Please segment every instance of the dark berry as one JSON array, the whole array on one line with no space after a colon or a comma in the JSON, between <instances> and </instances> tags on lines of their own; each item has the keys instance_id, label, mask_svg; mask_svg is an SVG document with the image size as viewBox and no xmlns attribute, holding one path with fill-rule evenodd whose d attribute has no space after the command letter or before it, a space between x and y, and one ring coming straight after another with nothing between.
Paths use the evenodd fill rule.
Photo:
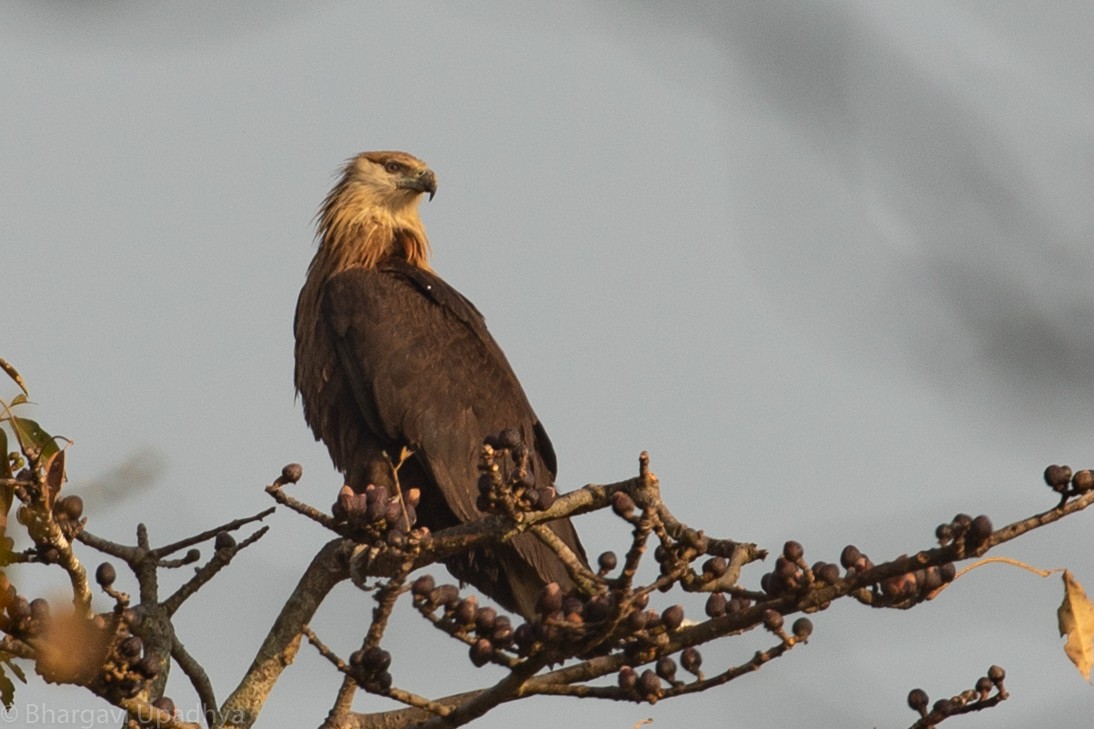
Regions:
<instances>
[{"instance_id":1,"label":"dark berry","mask_svg":"<svg viewBox=\"0 0 1094 729\"><path fill-rule=\"evenodd\" d=\"M926 708L929 703L929 696L925 691L919 688L915 688L909 692L907 700L908 706L912 709L922 714L926 714Z\"/></svg>"},{"instance_id":2,"label":"dark berry","mask_svg":"<svg viewBox=\"0 0 1094 729\"><path fill-rule=\"evenodd\" d=\"M850 569L856 565L862 557L860 550L856 547L852 545L847 545L841 553L840 560L841 565L846 569Z\"/></svg>"},{"instance_id":3,"label":"dark berry","mask_svg":"<svg viewBox=\"0 0 1094 729\"><path fill-rule=\"evenodd\" d=\"M562 605L562 610L564 614L582 614L584 609L584 603L580 598L571 595L565 598Z\"/></svg>"},{"instance_id":4,"label":"dark berry","mask_svg":"<svg viewBox=\"0 0 1094 729\"><path fill-rule=\"evenodd\" d=\"M56 502L54 506L54 512L58 512L63 514L69 519L73 521L78 521L82 515L84 507L83 499L77 495L69 495Z\"/></svg>"},{"instance_id":5,"label":"dark berry","mask_svg":"<svg viewBox=\"0 0 1094 729\"><path fill-rule=\"evenodd\" d=\"M143 649L143 641L137 636L129 636L122 641L118 647L119 654L128 659L134 659L140 656Z\"/></svg>"},{"instance_id":6,"label":"dark berry","mask_svg":"<svg viewBox=\"0 0 1094 729\"><path fill-rule=\"evenodd\" d=\"M727 600L725 594L716 592L711 594L706 601L705 611L708 617L715 618L721 617L725 615L727 611Z\"/></svg>"},{"instance_id":7,"label":"dark berry","mask_svg":"<svg viewBox=\"0 0 1094 729\"><path fill-rule=\"evenodd\" d=\"M451 608L455 606L460 599L458 589L455 585L449 584L442 584L434 589L431 595L430 599L433 604L447 608Z\"/></svg>"},{"instance_id":8,"label":"dark berry","mask_svg":"<svg viewBox=\"0 0 1094 729\"><path fill-rule=\"evenodd\" d=\"M645 670L638 679L638 690L641 696L647 700L653 702L660 698L662 688L660 679L653 670Z\"/></svg>"},{"instance_id":9,"label":"dark berry","mask_svg":"<svg viewBox=\"0 0 1094 729\"><path fill-rule=\"evenodd\" d=\"M557 498L558 494L557 490L552 486L547 485L536 490L536 498L533 505L537 510L544 511L548 509L553 505Z\"/></svg>"},{"instance_id":10,"label":"dark berry","mask_svg":"<svg viewBox=\"0 0 1094 729\"><path fill-rule=\"evenodd\" d=\"M795 637L800 640L807 640L813 631L813 625L810 619L803 617L796 619L792 625L792 632Z\"/></svg>"},{"instance_id":11,"label":"dark berry","mask_svg":"<svg viewBox=\"0 0 1094 729\"><path fill-rule=\"evenodd\" d=\"M50 616L50 607L48 601L43 598L37 598L29 602L30 616L33 620L42 621L48 620Z\"/></svg>"},{"instance_id":12,"label":"dark berry","mask_svg":"<svg viewBox=\"0 0 1094 729\"><path fill-rule=\"evenodd\" d=\"M95 577L98 584L103 587L109 587L115 582L117 574L113 565L109 562L105 562L100 564L96 570Z\"/></svg>"},{"instance_id":13,"label":"dark berry","mask_svg":"<svg viewBox=\"0 0 1094 729\"><path fill-rule=\"evenodd\" d=\"M1063 491L1072 477L1072 471L1070 467L1065 465L1050 465L1045 469L1044 476L1046 483L1056 491Z\"/></svg>"},{"instance_id":14,"label":"dark berry","mask_svg":"<svg viewBox=\"0 0 1094 729\"><path fill-rule=\"evenodd\" d=\"M162 669L162 662L160 658L154 654L150 654L145 656L133 666L134 670L141 675L148 679L152 679L156 677Z\"/></svg>"},{"instance_id":15,"label":"dark berry","mask_svg":"<svg viewBox=\"0 0 1094 729\"><path fill-rule=\"evenodd\" d=\"M500 615L495 618L490 634L487 636L493 644L499 647L504 647L513 642L514 634L514 630L511 623L510 618L504 615Z\"/></svg>"},{"instance_id":16,"label":"dark berry","mask_svg":"<svg viewBox=\"0 0 1094 729\"><path fill-rule=\"evenodd\" d=\"M554 581L546 585L541 591L537 601L536 609L540 614L545 616L561 610L563 601L563 594L560 585Z\"/></svg>"},{"instance_id":17,"label":"dark berry","mask_svg":"<svg viewBox=\"0 0 1094 729\"><path fill-rule=\"evenodd\" d=\"M232 535L225 531L217 534L214 544L214 548L218 551L232 548L236 546L236 541Z\"/></svg>"},{"instance_id":18,"label":"dark berry","mask_svg":"<svg viewBox=\"0 0 1094 729\"><path fill-rule=\"evenodd\" d=\"M831 563L819 563L813 567L814 574L816 578L828 584L834 584L840 580L840 571L838 565Z\"/></svg>"},{"instance_id":19,"label":"dark berry","mask_svg":"<svg viewBox=\"0 0 1094 729\"><path fill-rule=\"evenodd\" d=\"M672 631L677 629L682 625L684 618L684 609L682 605L677 604L669 607L664 610L660 617L662 623L666 629Z\"/></svg>"},{"instance_id":20,"label":"dark berry","mask_svg":"<svg viewBox=\"0 0 1094 729\"><path fill-rule=\"evenodd\" d=\"M612 609L612 600L606 595L598 595L593 597L585 604L584 611L584 615L587 620L595 622L603 621L610 616Z\"/></svg>"},{"instance_id":21,"label":"dark berry","mask_svg":"<svg viewBox=\"0 0 1094 729\"><path fill-rule=\"evenodd\" d=\"M470 658L472 662L476 667L480 667L489 662L494 652L493 644L487 638L481 638L474 643L470 649Z\"/></svg>"},{"instance_id":22,"label":"dark berry","mask_svg":"<svg viewBox=\"0 0 1094 729\"><path fill-rule=\"evenodd\" d=\"M31 616L30 606L28 600L23 596L19 595L7 606L6 611L11 619L16 620L27 618Z\"/></svg>"},{"instance_id":23,"label":"dark berry","mask_svg":"<svg viewBox=\"0 0 1094 729\"><path fill-rule=\"evenodd\" d=\"M401 503L396 500L391 500L385 506L383 514L383 518L390 524L403 524L403 508Z\"/></svg>"},{"instance_id":24,"label":"dark berry","mask_svg":"<svg viewBox=\"0 0 1094 729\"><path fill-rule=\"evenodd\" d=\"M373 646L364 650L361 657L360 662L361 667L370 673L384 671L391 666L391 654L387 651L377 646Z\"/></svg>"},{"instance_id":25,"label":"dark berry","mask_svg":"<svg viewBox=\"0 0 1094 729\"><path fill-rule=\"evenodd\" d=\"M681 664L685 670L697 676L702 663L702 657L697 648L689 647L683 650L680 655Z\"/></svg>"},{"instance_id":26,"label":"dark berry","mask_svg":"<svg viewBox=\"0 0 1094 729\"><path fill-rule=\"evenodd\" d=\"M434 578L430 575L426 574L419 577L412 583L411 591L414 596L424 600L434 590L435 586Z\"/></svg>"},{"instance_id":27,"label":"dark berry","mask_svg":"<svg viewBox=\"0 0 1094 729\"><path fill-rule=\"evenodd\" d=\"M291 463L283 467L281 475L282 482L296 484L302 476L302 466L297 463Z\"/></svg>"},{"instance_id":28,"label":"dark berry","mask_svg":"<svg viewBox=\"0 0 1094 729\"><path fill-rule=\"evenodd\" d=\"M626 492L618 491L612 494L611 501L613 511L619 516L625 519L632 517L636 506L632 498Z\"/></svg>"},{"instance_id":29,"label":"dark berry","mask_svg":"<svg viewBox=\"0 0 1094 729\"><path fill-rule=\"evenodd\" d=\"M935 536L943 546L953 540L952 525L946 522L945 524L941 524L936 527Z\"/></svg>"},{"instance_id":30,"label":"dark berry","mask_svg":"<svg viewBox=\"0 0 1094 729\"><path fill-rule=\"evenodd\" d=\"M457 623L464 626L469 626L474 622L479 609L477 598L473 595L461 599L454 609L453 616Z\"/></svg>"},{"instance_id":31,"label":"dark berry","mask_svg":"<svg viewBox=\"0 0 1094 729\"><path fill-rule=\"evenodd\" d=\"M521 656L526 656L529 652L535 640L535 635L532 626L528 623L521 623L513 632L513 641L516 643Z\"/></svg>"},{"instance_id":32,"label":"dark berry","mask_svg":"<svg viewBox=\"0 0 1094 729\"><path fill-rule=\"evenodd\" d=\"M498 442L501 448L512 449L522 444L522 437L518 428L508 428L498 433Z\"/></svg>"},{"instance_id":33,"label":"dark berry","mask_svg":"<svg viewBox=\"0 0 1094 729\"><path fill-rule=\"evenodd\" d=\"M617 557L614 552L608 551L601 554L598 559L598 565L601 571L605 573L612 571L617 567Z\"/></svg>"},{"instance_id":34,"label":"dark berry","mask_svg":"<svg viewBox=\"0 0 1094 729\"><path fill-rule=\"evenodd\" d=\"M668 656L664 656L656 662L656 671L657 675L667 681L672 682L675 678L675 674L677 669L675 661Z\"/></svg>"},{"instance_id":35,"label":"dark berry","mask_svg":"<svg viewBox=\"0 0 1094 729\"><path fill-rule=\"evenodd\" d=\"M1094 489L1094 471L1088 469L1084 469L1075 473L1072 478L1072 484L1077 492L1084 493Z\"/></svg>"},{"instance_id":36,"label":"dark berry","mask_svg":"<svg viewBox=\"0 0 1094 729\"><path fill-rule=\"evenodd\" d=\"M956 577L956 566L952 563L947 563L939 566L939 573L943 583L949 583Z\"/></svg>"},{"instance_id":37,"label":"dark berry","mask_svg":"<svg viewBox=\"0 0 1094 729\"><path fill-rule=\"evenodd\" d=\"M993 525L989 517L985 515L979 515L972 520L965 535L966 543L973 547L978 546L990 537L993 531Z\"/></svg>"},{"instance_id":38,"label":"dark berry","mask_svg":"<svg viewBox=\"0 0 1094 729\"><path fill-rule=\"evenodd\" d=\"M152 702L152 706L173 716L176 714L176 706L174 702L171 698L162 695L161 697Z\"/></svg>"},{"instance_id":39,"label":"dark berry","mask_svg":"<svg viewBox=\"0 0 1094 729\"><path fill-rule=\"evenodd\" d=\"M763 622L765 627L769 630L774 632L781 629L784 622L783 616L775 610L768 609L763 612Z\"/></svg>"},{"instance_id":40,"label":"dark berry","mask_svg":"<svg viewBox=\"0 0 1094 729\"><path fill-rule=\"evenodd\" d=\"M726 559L722 557L712 557L704 562L701 569L705 580L716 579L724 576L728 569L728 563Z\"/></svg>"},{"instance_id":41,"label":"dark berry","mask_svg":"<svg viewBox=\"0 0 1094 729\"><path fill-rule=\"evenodd\" d=\"M497 611L493 608L488 606L484 606L479 608L474 617L475 626L480 634L490 634L493 630L495 621L497 617Z\"/></svg>"}]
</instances>

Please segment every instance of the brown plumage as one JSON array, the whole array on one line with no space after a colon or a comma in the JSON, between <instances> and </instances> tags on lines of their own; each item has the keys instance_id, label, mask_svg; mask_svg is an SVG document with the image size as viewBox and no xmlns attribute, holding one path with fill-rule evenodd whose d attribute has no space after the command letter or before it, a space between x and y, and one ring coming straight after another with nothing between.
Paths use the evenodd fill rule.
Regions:
<instances>
[{"instance_id":1,"label":"brown plumage","mask_svg":"<svg viewBox=\"0 0 1094 729\"><path fill-rule=\"evenodd\" d=\"M296 387L303 401L305 419L351 487L359 491L371 483L395 489L392 461L406 448L413 454L397 471L401 488L420 488L419 522L435 530L481 517L476 507L478 454L485 436L516 427L531 450L536 485L551 484L557 469L552 445L508 363L474 306L429 269L429 243L418 213L421 194L436 192L436 176L422 161L402 152L367 152L348 161L342 177L324 201L318 217L319 246L299 297L295 319ZM503 545L478 549L446 563L450 571L507 607L529 617L541 588L553 580L569 591L573 584L557 555L528 532ZM550 526L583 561L585 555L570 521L555 521Z\"/></svg>"}]
</instances>

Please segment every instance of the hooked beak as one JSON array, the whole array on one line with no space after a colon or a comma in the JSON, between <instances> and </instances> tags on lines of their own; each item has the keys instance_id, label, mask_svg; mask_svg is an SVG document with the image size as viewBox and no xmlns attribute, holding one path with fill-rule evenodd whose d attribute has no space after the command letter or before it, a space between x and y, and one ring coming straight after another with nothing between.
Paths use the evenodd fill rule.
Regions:
<instances>
[{"instance_id":1,"label":"hooked beak","mask_svg":"<svg viewBox=\"0 0 1094 729\"><path fill-rule=\"evenodd\" d=\"M406 177L400 182L399 187L405 189L414 190L421 193L429 192L429 200L432 200L436 192L437 186L435 173L429 168L422 170L411 176Z\"/></svg>"}]
</instances>

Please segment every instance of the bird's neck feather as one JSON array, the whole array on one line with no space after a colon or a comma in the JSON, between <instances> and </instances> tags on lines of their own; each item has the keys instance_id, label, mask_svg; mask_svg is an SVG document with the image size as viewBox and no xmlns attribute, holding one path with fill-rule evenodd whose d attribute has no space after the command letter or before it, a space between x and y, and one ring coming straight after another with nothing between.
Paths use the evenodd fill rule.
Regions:
<instances>
[{"instance_id":1,"label":"bird's neck feather","mask_svg":"<svg viewBox=\"0 0 1094 729\"><path fill-rule=\"evenodd\" d=\"M320 212L318 229L319 249L314 265L323 256L330 275L349 268L375 268L385 257L396 256L403 258L413 265L429 270L429 242L418 212L419 197L406 196L381 198L368 186L343 183L331 191Z\"/></svg>"}]
</instances>

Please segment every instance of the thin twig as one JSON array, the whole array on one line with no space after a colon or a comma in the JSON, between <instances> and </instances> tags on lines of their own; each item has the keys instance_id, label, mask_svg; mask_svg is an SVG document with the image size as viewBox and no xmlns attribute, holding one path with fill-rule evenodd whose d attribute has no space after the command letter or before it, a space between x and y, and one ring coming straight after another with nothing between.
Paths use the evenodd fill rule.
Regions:
<instances>
[{"instance_id":1,"label":"thin twig","mask_svg":"<svg viewBox=\"0 0 1094 729\"><path fill-rule=\"evenodd\" d=\"M190 654L176 637L172 646L171 655L174 660L188 677L199 698L204 716L210 726L215 726L219 720L217 705L214 689L206 672L197 660Z\"/></svg>"},{"instance_id":2,"label":"thin twig","mask_svg":"<svg viewBox=\"0 0 1094 729\"><path fill-rule=\"evenodd\" d=\"M264 526L244 540L228 548L217 550L207 563L195 572L194 576L181 586L171 595L162 601L162 605L169 615L173 615L185 601L207 583L222 569L227 566L238 552L256 542L268 532L269 526Z\"/></svg>"},{"instance_id":3,"label":"thin twig","mask_svg":"<svg viewBox=\"0 0 1094 729\"><path fill-rule=\"evenodd\" d=\"M200 533L167 545L162 546L152 550L152 556L157 559L162 559L171 554L178 551L217 537L220 533L234 531L248 524L261 520L275 512L275 507L270 507L252 516L236 519L214 528L206 530Z\"/></svg>"}]
</instances>

